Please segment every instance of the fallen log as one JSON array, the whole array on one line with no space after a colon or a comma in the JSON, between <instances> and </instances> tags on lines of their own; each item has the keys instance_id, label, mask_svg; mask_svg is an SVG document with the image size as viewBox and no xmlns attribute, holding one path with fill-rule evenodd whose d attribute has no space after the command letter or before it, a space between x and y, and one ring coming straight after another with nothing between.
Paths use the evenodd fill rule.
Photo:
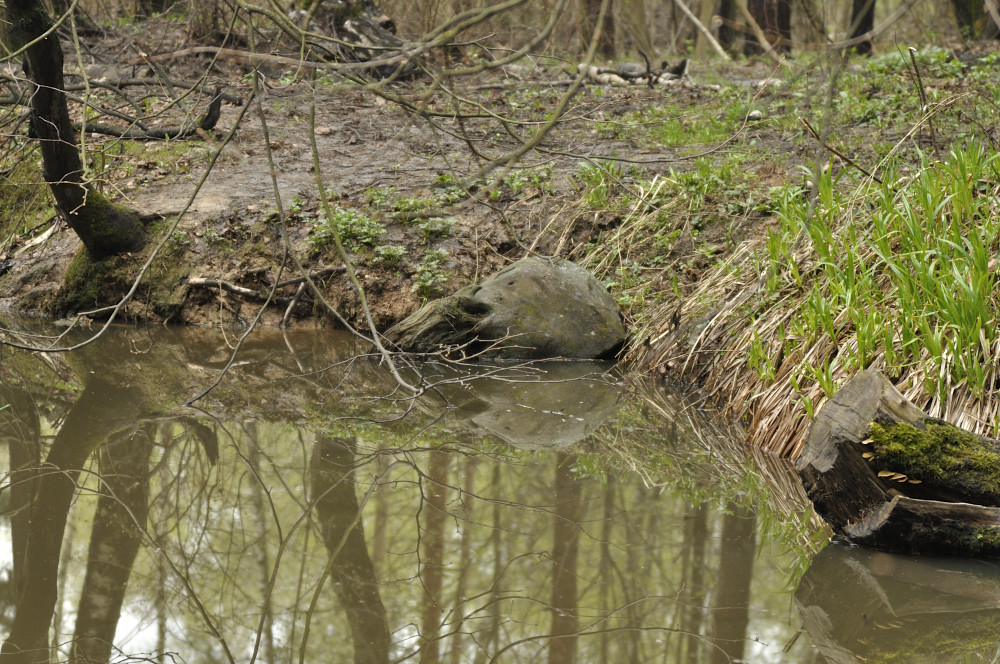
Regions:
<instances>
[{"instance_id":1,"label":"fallen log","mask_svg":"<svg viewBox=\"0 0 1000 664\"><path fill-rule=\"evenodd\" d=\"M900 553L932 555L1000 557L1000 441L979 436L927 415L903 397L883 374L869 369L849 381L819 411L810 429L804 451L797 464L797 471L816 510L840 538L857 545Z\"/></svg>"}]
</instances>

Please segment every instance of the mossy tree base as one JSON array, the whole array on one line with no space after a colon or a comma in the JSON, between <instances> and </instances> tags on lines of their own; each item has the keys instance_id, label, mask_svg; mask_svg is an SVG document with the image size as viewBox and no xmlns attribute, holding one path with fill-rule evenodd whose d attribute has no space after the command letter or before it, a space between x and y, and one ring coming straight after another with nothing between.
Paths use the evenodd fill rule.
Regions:
<instances>
[{"instance_id":1,"label":"mossy tree base","mask_svg":"<svg viewBox=\"0 0 1000 664\"><path fill-rule=\"evenodd\" d=\"M805 450L796 467L814 507L840 537L861 546L902 553L931 555L1000 557L1000 442L975 435L927 415L904 398L882 373L866 370L847 383L819 412L810 429Z\"/></svg>"},{"instance_id":2,"label":"mossy tree base","mask_svg":"<svg viewBox=\"0 0 1000 664\"><path fill-rule=\"evenodd\" d=\"M137 212L107 200L84 182L84 167L77 143L76 132L71 123L64 89L63 54L58 35L51 30L53 23L41 0L10 0L6 5L10 27L10 40L15 47L24 46L24 69L33 84L30 119L31 135L38 139L43 162L43 174L52 191L58 209L85 245L91 258L97 260L113 255L139 250L147 243L147 237Z\"/></svg>"},{"instance_id":3,"label":"mossy tree base","mask_svg":"<svg viewBox=\"0 0 1000 664\"><path fill-rule=\"evenodd\" d=\"M127 256L112 256L99 260L92 260L85 248L81 248L66 269L63 285L52 304L51 314L60 315L89 311L111 305L119 301L131 287L134 275L138 268L135 258Z\"/></svg>"}]
</instances>

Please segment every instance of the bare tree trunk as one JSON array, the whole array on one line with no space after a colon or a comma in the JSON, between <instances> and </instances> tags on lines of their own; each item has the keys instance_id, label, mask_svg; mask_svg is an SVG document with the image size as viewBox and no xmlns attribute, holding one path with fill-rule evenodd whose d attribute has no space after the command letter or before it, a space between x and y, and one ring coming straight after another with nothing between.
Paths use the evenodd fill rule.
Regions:
<instances>
[{"instance_id":1,"label":"bare tree trunk","mask_svg":"<svg viewBox=\"0 0 1000 664\"><path fill-rule=\"evenodd\" d=\"M52 20L40 0L7 0L7 12L12 25L11 40L15 47L25 46L24 69L33 84L30 121L31 135L38 140L43 160L43 174L53 193L57 207L69 225L80 238L93 260L140 249L147 243L147 236L136 211L109 201L83 183L83 165L76 141L76 133L71 124L64 90L63 69L63 53L56 32L41 38L52 26Z\"/></svg>"},{"instance_id":2,"label":"bare tree trunk","mask_svg":"<svg viewBox=\"0 0 1000 664\"><path fill-rule=\"evenodd\" d=\"M983 0L950 0L957 25L964 39L972 40L986 38L996 38L998 34L998 27L988 13L983 10L984 6Z\"/></svg>"},{"instance_id":3,"label":"bare tree trunk","mask_svg":"<svg viewBox=\"0 0 1000 664\"><path fill-rule=\"evenodd\" d=\"M791 31L791 11L790 0L748 0L746 7L765 35L774 45L776 51L786 53L790 51ZM746 35L744 43L744 54L749 55L761 53L763 49L754 36Z\"/></svg>"},{"instance_id":4,"label":"bare tree trunk","mask_svg":"<svg viewBox=\"0 0 1000 664\"><path fill-rule=\"evenodd\" d=\"M627 22L627 31L632 37L636 49L646 54L652 59L655 55L649 19L645 0L622 0L624 17Z\"/></svg>"},{"instance_id":5,"label":"bare tree trunk","mask_svg":"<svg viewBox=\"0 0 1000 664\"><path fill-rule=\"evenodd\" d=\"M737 40L743 36L725 22L719 26L718 33L718 41L727 51L732 52L735 50ZM722 18L732 22L735 18L738 12L735 0L720 0L719 14Z\"/></svg>"},{"instance_id":6,"label":"bare tree trunk","mask_svg":"<svg viewBox=\"0 0 1000 664\"><path fill-rule=\"evenodd\" d=\"M86 664L110 661L113 639L120 616L128 580L140 546L147 515L147 500L149 459L152 448L152 428L148 424L145 430L134 434L127 432L110 437L99 456L99 466L104 489L99 496L90 540L86 574L78 609L70 661Z\"/></svg>"},{"instance_id":7,"label":"bare tree trunk","mask_svg":"<svg viewBox=\"0 0 1000 664\"><path fill-rule=\"evenodd\" d=\"M581 14L581 35L585 51L594 36L595 30L600 30L599 34L596 53L604 58L613 59L617 53L617 48L615 30L615 13L612 1L605 16L603 24L599 26L595 25L599 17L602 0L581 0L580 10Z\"/></svg>"},{"instance_id":8,"label":"bare tree trunk","mask_svg":"<svg viewBox=\"0 0 1000 664\"><path fill-rule=\"evenodd\" d=\"M699 19L704 26L711 26L712 18L715 13L715 5L714 0L702 0ZM695 44L695 60L701 60L706 57L709 47L708 38L700 31L698 31Z\"/></svg>"},{"instance_id":9,"label":"bare tree trunk","mask_svg":"<svg viewBox=\"0 0 1000 664\"><path fill-rule=\"evenodd\" d=\"M852 0L852 6L850 38L857 38L872 30L874 26L875 0ZM855 49L858 54L865 55L870 55L872 51L872 41L866 40L857 45Z\"/></svg>"},{"instance_id":10,"label":"bare tree trunk","mask_svg":"<svg viewBox=\"0 0 1000 664\"><path fill-rule=\"evenodd\" d=\"M580 528L583 515L582 494L582 482L573 475L572 469L577 456L561 453L556 455L555 500L552 555L553 561L551 638L549 642L548 664L573 664L576 656L578 623L577 568Z\"/></svg>"}]
</instances>

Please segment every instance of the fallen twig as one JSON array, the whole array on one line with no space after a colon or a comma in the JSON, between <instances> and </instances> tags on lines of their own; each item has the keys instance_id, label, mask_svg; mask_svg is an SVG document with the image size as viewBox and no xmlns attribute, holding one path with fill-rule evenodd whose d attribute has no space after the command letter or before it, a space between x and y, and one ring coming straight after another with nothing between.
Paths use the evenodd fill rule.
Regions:
<instances>
[{"instance_id":1,"label":"fallen twig","mask_svg":"<svg viewBox=\"0 0 1000 664\"><path fill-rule=\"evenodd\" d=\"M74 122L73 126L75 130L108 135L133 140L159 140L187 138L201 131L211 131L216 125L221 116L221 109L222 95L221 90L217 90L216 95L210 103L204 115L196 122L174 127L160 128L145 128L141 126L124 129L99 123L84 123Z\"/></svg>"},{"instance_id":2,"label":"fallen twig","mask_svg":"<svg viewBox=\"0 0 1000 664\"><path fill-rule=\"evenodd\" d=\"M882 180L877 176L860 165L851 158L830 145L820 137L818 133L805 118L801 117L798 119L823 147L863 173L866 176L880 184L884 184Z\"/></svg>"},{"instance_id":3,"label":"fallen twig","mask_svg":"<svg viewBox=\"0 0 1000 664\"><path fill-rule=\"evenodd\" d=\"M212 288L220 288L233 294L246 298L257 300L267 300L267 293L238 285L219 279L200 277L190 277L186 284L190 286ZM309 274L308 279L319 279L337 273L343 273L346 269L342 266L335 268L326 268ZM273 288L280 288L292 285L300 285L308 281L306 276L300 276L278 282ZM294 298L284 297L274 297L274 301L284 304L300 299L302 295L298 294Z\"/></svg>"}]
</instances>

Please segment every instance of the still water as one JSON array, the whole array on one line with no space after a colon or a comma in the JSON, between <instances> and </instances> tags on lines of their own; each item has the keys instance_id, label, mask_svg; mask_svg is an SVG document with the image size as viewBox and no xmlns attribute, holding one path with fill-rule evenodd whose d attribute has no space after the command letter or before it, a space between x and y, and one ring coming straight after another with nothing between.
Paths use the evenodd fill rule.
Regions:
<instances>
[{"instance_id":1,"label":"still water","mask_svg":"<svg viewBox=\"0 0 1000 664\"><path fill-rule=\"evenodd\" d=\"M603 364L546 363L529 367L423 367L425 390L416 398L349 337L331 332L261 330L235 351L236 337L219 330L117 329L72 354L0 351L0 619L5 659L14 662L218 662L639 663L996 661L1000 612L1000 573L993 564L902 558L826 545L826 530L810 516L788 464L743 450L736 433L659 386L626 380ZM22 328L6 338L43 344Z\"/></svg>"}]
</instances>

